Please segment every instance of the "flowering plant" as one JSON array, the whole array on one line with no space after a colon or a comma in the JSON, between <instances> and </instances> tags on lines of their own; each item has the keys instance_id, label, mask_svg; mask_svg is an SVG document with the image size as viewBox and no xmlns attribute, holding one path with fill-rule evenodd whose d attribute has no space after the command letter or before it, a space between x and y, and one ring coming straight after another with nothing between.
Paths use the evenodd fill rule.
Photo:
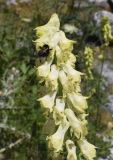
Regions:
<instances>
[{"instance_id":1,"label":"flowering plant","mask_svg":"<svg viewBox=\"0 0 113 160\"><path fill-rule=\"evenodd\" d=\"M84 74L74 69L75 67L76 58L72 53L74 41L67 39L64 32L60 30L60 23L57 14L53 14L49 21L46 25L38 27L36 29L37 40L35 41L38 54L39 57L43 57L43 61L39 61L37 68L37 74L40 81L44 86L47 94L40 98L38 100L43 108L53 115L52 117L58 129L54 134L47 137L48 143L49 148L53 150L55 154L63 150L64 145L66 142L67 153L68 151L67 160L77 160L76 149L75 143L73 141L75 138L76 145L80 148L81 152L86 160L93 160L96 154L95 146L91 144L86 140L86 136L88 132L87 130L86 109L88 108L86 99L88 99L81 94L80 81L81 83L81 76ZM70 136L66 136L68 129L70 132Z\"/></svg>"}]
</instances>

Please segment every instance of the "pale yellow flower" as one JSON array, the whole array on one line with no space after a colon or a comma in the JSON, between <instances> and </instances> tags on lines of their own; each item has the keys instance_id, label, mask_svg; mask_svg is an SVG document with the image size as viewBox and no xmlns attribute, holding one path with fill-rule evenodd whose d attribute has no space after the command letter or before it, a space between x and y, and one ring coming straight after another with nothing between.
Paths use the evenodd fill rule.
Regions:
<instances>
[{"instance_id":1,"label":"pale yellow flower","mask_svg":"<svg viewBox=\"0 0 113 160\"><path fill-rule=\"evenodd\" d=\"M61 53L61 50L57 45L56 50L57 63L57 67L58 65L62 70L65 63L66 64L67 64L73 67L75 67L76 58L73 54L68 52L68 53L64 55Z\"/></svg>"},{"instance_id":2,"label":"pale yellow flower","mask_svg":"<svg viewBox=\"0 0 113 160\"><path fill-rule=\"evenodd\" d=\"M71 140L67 140L66 143L66 148L68 152L67 159L68 160L77 160L76 151L76 146L75 146L73 141Z\"/></svg>"},{"instance_id":3,"label":"pale yellow flower","mask_svg":"<svg viewBox=\"0 0 113 160\"><path fill-rule=\"evenodd\" d=\"M76 61L76 57L70 52L73 50L73 43L75 43L75 42L66 38L64 33L61 31L59 32L58 33L60 38L57 46L56 47L56 51L57 65L61 67L63 67L61 66L65 64L65 63L69 64L74 67Z\"/></svg>"},{"instance_id":4,"label":"pale yellow flower","mask_svg":"<svg viewBox=\"0 0 113 160\"><path fill-rule=\"evenodd\" d=\"M38 100L43 108L49 109L51 113L53 110L53 108L56 95L56 91L55 91L51 93L48 93L48 95L46 95L43 97L38 99Z\"/></svg>"},{"instance_id":5,"label":"pale yellow flower","mask_svg":"<svg viewBox=\"0 0 113 160\"><path fill-rule=\"evenodd\" d=\"M70 53L73 49L73 44L76 42L67 38L66 37L64 32L62 31L60 32L61 36L60 40L59 45L63 53L67 53L65 52L70 51Z\"/></svg>"},{"instance_id":6,"label":"pale yellow flower","mask_svg":"<svg viewBox=\"0 0 113 160\"><path fill-rule=\"evenodd\" d=\"M45 78L49 75L50 71L50 67L52 62L50 61L51 62L45 61L45 63L41 65L37 68L37 76L41 78Z\"/></svg>"},{"instance_id":7,"label":"pale yellow flower","mask_svg":"<svg viewBox=\"0 0 113 160\"><path fill-rule=\"evenodd\" d=\"M50 148L54 150L54 152L58 152L62 150L63 148L62 149L63 146L65 133L66 133L69 127L69 124L67 120L65 119L66 120L62 122L59 126L57 130L52 136L48 137L47 137L49 149Z\"/></svg>"},{"instance_id":8,"label":"pale yellow flower","mask_svg":"<svg viewBox=\"0 0 113 160\"><path fill-rule=\"evenodd\" d=\"M60 24L59 19L57 14L53 14L50 19L49 21L46 25L40 26L36 28L36 35L39 37L47 34L48 33L54 32L53 33L53 34L58 31L59 31Z\"/></svg>"},{"instance_id":9,"label":"pale yellow flower","mask_svg":"<svg viewBox=\"0 0 113 160\"><path fill-rule=\"evenodd\" d=\"M73 131L75 136L79 139L83 136L83 131L84 133L83 128L81 121L79 120L78 119L75 115L73 111L70 109L65 109L65 113L71 127Z\"/></svg>"},{"instance_id":10,"label":"pale yellow flower","mask_svg":"<svg viewBox=\"0 0 113 160\"><path fill-rule=\"evenodd\" d=\"M76 85L78 84L73 83L73 81L68 77L70 76L67 76L65 72L62 70L60 70L59 73L59 80L63 88L63 96L66 97L68 92L69 93L70 93L75 91L79 89L81 88L75 88L80 86Z\"/></svg>"},{"instance_id":11,"label":"pale yellow flower","mask_svg":"<svg viewBox=\"0 0 113 160\"><path fill-rule=\"evenodd\" d=\"M72 81L72 83L80 82L81 80L81 75L82 75L84 74L76 70L71 66L69 64L65 64L63 68L63 69L67 74L68 78L69 76L70 81Z\"/></svg>"},{"instance_id":12,"label":"pale yellow flower","mask_svg":"<svg viewBox=\"0 0 113 160\"><path fill-rule=\"evenodd\" d=\"M78 143L78 144L83 155L86 159L87 160L93 160L94 157L95 159L96 155L96 148L95 150L96 147L88 142L86 139L81 139L83 140L79 140Z\"/></svg>"},{"instance_id":13,"label":"pale yellow flower","mask_svg":"<svg viewBox=\"0 0 113 160\"><path fill-rule=\"evenodd\" d=\"M87 105L86 97L84 97L80 94L75 93L73 92L74 93L69 93L67 94L67 98L69 106L73 108L77 114L78 113L81 114L81 113L85 113L85 109L86 110L88 106Z\"/></svg>"}]
</instances>

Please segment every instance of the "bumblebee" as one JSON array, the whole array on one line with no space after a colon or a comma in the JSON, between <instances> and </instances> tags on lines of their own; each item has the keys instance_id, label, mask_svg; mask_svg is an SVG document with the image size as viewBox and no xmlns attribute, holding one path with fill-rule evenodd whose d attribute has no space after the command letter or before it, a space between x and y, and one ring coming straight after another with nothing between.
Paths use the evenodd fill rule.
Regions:
<instances>
[{"instance_id":1,"label":"bumblebee","mask_svg":"<svg viewBox=\"0 0 113 160\"><path fill-rule=\"evenodd\" d=\"M34 53L34 57L39 58L49 57L48 56L49 54L51 49L49 47L47 44L44 44L42 47L41 46L39 51Z\"/></svg>"}]
</instances>

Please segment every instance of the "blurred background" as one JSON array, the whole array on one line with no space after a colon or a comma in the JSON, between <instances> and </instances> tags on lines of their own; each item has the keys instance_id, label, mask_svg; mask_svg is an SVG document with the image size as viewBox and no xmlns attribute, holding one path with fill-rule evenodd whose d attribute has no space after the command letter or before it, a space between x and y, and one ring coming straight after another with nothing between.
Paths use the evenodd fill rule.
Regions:
<instances>
[{"instance_id":1,"label":"blurred background","mask_svg":"<svg viewBox=\"0 0 113 160\"><path fill-rule=\"evenodd\" d=\"M48 22L49 18L53 13L57 13L59 16L61 24L61 29L65 32L67 37L76 41L73 52L77 56L76 69L86 74L85 75L82 80L81 84L83 95L90 97L88 100L89 109L88 107L89 133L87 137L90 142L96 145L97 149L97 156L96 160L113 160L113 40L112 36L113 30L113 0L0 0L0 160L51 160L48 156L48 150L46 142L46 137L53 129L51 122L46 122L44 113L37 101L37 99L40 95L41 86L39 84L36 76L35 63L36 58L33 56L35 52L35 46L33 42L36 38L34 29L38 26L43 25ZM103 31L106 24L108 24L111 28L111 39L108 34L107 40ZM65 158L66 153L62 153L60 160L66 159ZM106 21L103 17L107 17ZM48 125L51 126L48 130Z\"/></svg>"}]
</instances>

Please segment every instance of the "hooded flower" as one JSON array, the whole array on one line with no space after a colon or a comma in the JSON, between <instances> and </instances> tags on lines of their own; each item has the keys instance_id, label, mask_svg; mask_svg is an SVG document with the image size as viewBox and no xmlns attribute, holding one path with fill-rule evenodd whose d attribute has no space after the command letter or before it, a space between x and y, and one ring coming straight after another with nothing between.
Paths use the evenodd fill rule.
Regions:
<instances>
[{"instance_id":1,"label":"hooded flower","mask_svg":"<svg viewBox=\"0 0 113 160\"><path fill-rule=\"evenodd\" d=\"M66 143L66 148L68 153L67 158L67 160L77 160L76 151L76 146L75 146L73 141L71 140L67 140Z\"/></svg>"},{"instance_id":2,"label":"hooded flower","mask_svg":"<svg viewBox=\"0 0 113 160\"><path fill-rule=\"evenodd\" d=\"M60 32L61 36L60 40L59 45L63 53L66 53L67 51L71 52L73 49L73 44L76 42L67 38L66 37L64 32L62 31Z\"/></svg>"},{"instance_id":3,"label":"hooded flower","mask_svg":"<svg viewBox=\"0 0 113 160\"><path fill-rule=\"evenodd\" d=\"M74 55L71 53L67 51L67 53L65 54L60 54L58 49L56 49L56 55L57 61L57 65L60 66L61 69L63 69L64 64L68 64L72 66L73 68L75 65L76 59ZM61 50L60 51L61 53Z\"/></svg>"},{"instance_id":4,"label":"hooded flower","mask_svg":"<svg viewBox=\"0 0 113 160\"><path fill-rule=\"evenodd\" d=\"M49 75L50 71L50 66L52 62L50 61L51 62L45 61L45 63L41 65L37 68L37 76L43 78L45 78Z\"/></svg>"},{"instance_id":5,"label":"hooded flower","mask_svg":"<svg viewBox=\"0 0 113 160\"><path fill-rule=\"evenodd\" d=\"M65 103L63 99L61 99L57 98L56 100L56 104L54 108L53 115L54 121L55 119L55 124L58 125L60 124L65 117L64 112L65 107Z\"/></svg>"},{"instance_id":6,"label":"hooded flower","mask_svg":"<svg viewBox=\"0 0 113 160\"><path fill-rule=\"evenodd\" d=\"M61 31L59 33L60 38L57 48L56 46L56 51L57 65L61 67L66 63L71 64L69 65L74 66L75 64L76 58L71 52L73 49L73 43L75 43L75 42L66 38L64 33Z\"/></svg>"},{"instance_id":7,"label":"hooded flower","mask_svg":"<svg viewBox=\"0 0 113 160\"><path fill-rule=\"evenodd\" d=\"M62 150L63 148L62 149L63 145L64 139L65 134L69 127L69 124L67 120L65 119L59 126L56 132L56 134L55 132L52 136L48 137L47 137L49 149L50 148L54 150L54 152L58 152Z\"/></svg>"},{"instance_id":8,"label":"hooded flower","mask_svg":"<svg viewBox=\"0 0 113 160\"><path fill-rule=\"evenodd\" d=\"M60 70L59 73L59 80L62 86L63 90L64 98L68 92L69 93L70 93L75 90L73 83L69 80L66 74L63 70Z\"/></svg>"},{"instance_id":9,"label":"hooded flower","mask_svg":"<svg viewBox=\"0 0 113 160\"><path fill-rule=\"evenodd\" d=\"M67 95L67 99L69 106L70 106L74 109L76 113L81 114L81 113L85 113L85 111L87 108L87 104L86 97L84 97L80 94L77 94L73 92L74 93L68 93Z\"/></svg>"},{"instance_id":10,"label":"hooded flower","mask_svg":"<svg viewBox=\"0 0 113 160\"><path fill-rule=\"evenodd\" d=\"M65 109L65 113L71 127L74 133L74 135L78 138L76 139L81 139L79 138L83 137L83 131L84 133L83 128L81 121L77 119L77 118L74 113L71 109Z\"/></svg>"},{"instance_id":11,"label":"hooded flower","mask_svg":"<svg viewBox=\"0 0 113 160\"><path fill-rule=\"evenodd\" d=\"M76 69L72 69L74 68L68 64L65 64L63 68L63 69L67 74L68 78L69 76L70 82L71 80L73 84L81 81L81 75L82 75L84 74L80 72L75 70Z\"/></svg>"},{"instance_id":12,"label":"hooded flower","mask_svg":"<svg viewBox=\"0 0 113 160\"><path fill-rule=\"evenodd\" d=\"M54 101L56 96L56 92L51 92L53 93L49 93L49 94L44 96L44 97L38 99L38 101L40 101L41 106L44 108L46 108L50 110L51 113L53 111Z\"/></svg>"},{"instance_id":13,"label":"hooded flower","mask_svg":"<svg viewBox=\"0 0 113 160\"><path fill-rule=\"evenodd\" d=\"M35 31L36 29L36 34L38 38L38 39L34 41L36 44L36 50L39 51L41 46L42 48L44 45L48 45L51 50L50 52L50 56L52 54L53 56L53 52L52 51L54 51L55 53L55 50L54 50L58 43L59 43L60 37L59 30L60 24L57 14L53 14L50 19L48 23L47 24L36 28Z\"/></svg>"},{"instance_id":14,"label":"hooded flower","mask_svg":"<svg viewBox=\"0 0 113 160\"><path fill-rule=\"evenodd\" d=\"M73 67L75 66L76 58L72 53L67 50L67 53L63 53L60 47L58 46L57 45L55 51L56 49L57 66L59 66L62 70L65 63L66 64L67 64Z\"/></svg>"},{"instance_id":15,"label":"hooded flower","mask_svg":"<svg viewBox=\"0 0 113 160\"><path fill-rule=\"evenodd\" d=\"M96 147L88 142L86 139L81 139L83 140L79 140L78 143L78 144L83 155L87 160L94 160L92 159L96 157L96 150L95 149Z\"/></svg>"},{"instance_id":16,"label":"hooded flower","mask_svg":"<svg viewBox=\"0 0 113 160\"><path fill-rule=\"evenodd\" d=\"M53 33L53 34L58 31L59 31L60 24L59 19L57 15L58 14L53 14L50 19L48 23L45 25L38 27L34 30L36 30L36 34L39 38L40 37L49 33Z\"/></svg>"}]
</instances>

